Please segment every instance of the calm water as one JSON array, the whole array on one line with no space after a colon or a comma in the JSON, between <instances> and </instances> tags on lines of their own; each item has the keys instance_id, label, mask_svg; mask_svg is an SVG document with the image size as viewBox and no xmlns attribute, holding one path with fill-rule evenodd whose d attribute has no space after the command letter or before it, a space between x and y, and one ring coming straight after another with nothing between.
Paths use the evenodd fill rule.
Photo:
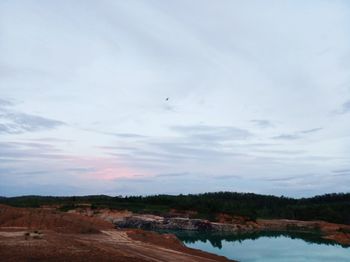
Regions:
<instances>
[{"instance_id":1,"label":"calm water","mask_svg":"<svg viewBox=\"0 0 350 262\"><path fill-rule=\"evenodd\" d=\"M244 262L262 261L263 262L295 262L304 261L313 262L328 261L333 262L337 261L346 262L350 262L350 248L343 247L332 242L323 240L317 234L285 233L273 232L275 233L258 233L246 235L225 235L198 233L194 233L182 231L174 232L188 247L199 249L224 256Z\"/></svg>"}]
</instances>

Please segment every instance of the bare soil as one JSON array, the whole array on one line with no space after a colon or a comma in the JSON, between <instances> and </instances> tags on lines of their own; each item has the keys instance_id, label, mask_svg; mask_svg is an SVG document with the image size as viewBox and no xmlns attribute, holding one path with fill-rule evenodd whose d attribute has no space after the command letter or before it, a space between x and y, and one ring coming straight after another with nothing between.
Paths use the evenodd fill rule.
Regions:
<instances>
[{"instance_id":1,"label":"bare soil","mask_svg":"<svg viewBox=\"0 0 350 262\"><path fill-rule=\"evenodd\" d=\"M173 235L161 235L156 233L139 230L124 230L114 229L113 224L96 217L84 216L77 214L63 213L53 209L42 208L38 209L8 207L0 204L0 261L118 261L122 262L147 261L167 261L172 262L185 261L192 262L201 261L205 262L222 261L233 261L222 257L186 247Z\"/></svg>"}]
</instances>

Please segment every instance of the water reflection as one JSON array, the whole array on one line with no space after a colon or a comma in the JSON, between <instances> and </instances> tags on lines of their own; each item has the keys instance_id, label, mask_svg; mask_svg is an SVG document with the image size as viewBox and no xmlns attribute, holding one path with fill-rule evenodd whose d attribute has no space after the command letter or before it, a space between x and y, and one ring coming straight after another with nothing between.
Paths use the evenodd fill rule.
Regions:
<instances>
[{"instance_id":1,"label":"water reflection","mask_svg":"<svg viewBox=\"0 0 350 262\"><path fill-rule=\"evenodd\" d=\"M299 232L285 231L281 232L277 231L268 231L248 233L241 234L223 233L208 233L189 231L160 231L163 233L172 233L176 235L180 240L187 244L195 243L199 241L204 242L208 241L214 247L221 249L223 241L232 242L236 242L240 243L246 240L256 240L263 237L275 238L282 237L286 237L292 239L300 239L308 243L313 244L340 245L335 242L331 240L323 239L319 231L309 232Z\"/></svg>"},{"instance_id":2,"label":"water reflection","mask_svg":"<svg viewBox=\"0 0 350 262\"><path fill-rule=\"evenodd\" d=\"M349 262L350 254L350 248L346 248L330 240L322 239L320 232L295 232L291 231L285 232L269 232L269 231L244 234L210 233L204 232L182 231L165 231L168 233L173 233L189 247L220 255L225 257L244 262L301 262L315 262L326 261Z\"/></svg>"}]
</instances>

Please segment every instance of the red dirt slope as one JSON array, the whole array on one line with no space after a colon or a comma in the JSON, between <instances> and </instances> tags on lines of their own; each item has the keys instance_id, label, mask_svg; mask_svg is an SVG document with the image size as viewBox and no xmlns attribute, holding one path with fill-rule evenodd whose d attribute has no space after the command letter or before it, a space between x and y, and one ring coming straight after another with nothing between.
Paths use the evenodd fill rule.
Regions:
<instances>
[{"instance_id":1,"label":"red dirt slope","mask_svg":"<svg viewBox=\"0 0 350 262\"><path fill-rule=\"evenodd\" d=\"M74 214L62 213L58 211L45 209L16 208L0 205L0 261L85 261L95 261L144 262L148 261L161 262L176 262L180 261L187 262L200 262L231 261L225 258L197 250L186 248L174 235L164 235L138 230L120 230L114 229L112 224L101 219Z\"/></svg>"}]
</instances>

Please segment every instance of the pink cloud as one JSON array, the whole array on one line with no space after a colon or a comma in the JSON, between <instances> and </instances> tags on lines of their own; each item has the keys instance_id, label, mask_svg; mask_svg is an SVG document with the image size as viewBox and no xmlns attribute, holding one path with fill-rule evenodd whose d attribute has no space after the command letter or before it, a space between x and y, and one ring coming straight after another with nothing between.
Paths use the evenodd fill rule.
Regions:
<instances>
[{"instance_id":1,"label":"pink cloud","mask_svg":"<svg viewBox=\"0 0 350 262\"><path fill-rule=\"evenodd\" d=\"M150 176L145 171L129 167L121 163L116 159L100 157L75 157L71 159L75 166L90 169L93 171L88 171L80 174L81 177L86 178L101 180L114 180L120 178L131 178L143 176Z\"/></svg>"}]
</instances>

